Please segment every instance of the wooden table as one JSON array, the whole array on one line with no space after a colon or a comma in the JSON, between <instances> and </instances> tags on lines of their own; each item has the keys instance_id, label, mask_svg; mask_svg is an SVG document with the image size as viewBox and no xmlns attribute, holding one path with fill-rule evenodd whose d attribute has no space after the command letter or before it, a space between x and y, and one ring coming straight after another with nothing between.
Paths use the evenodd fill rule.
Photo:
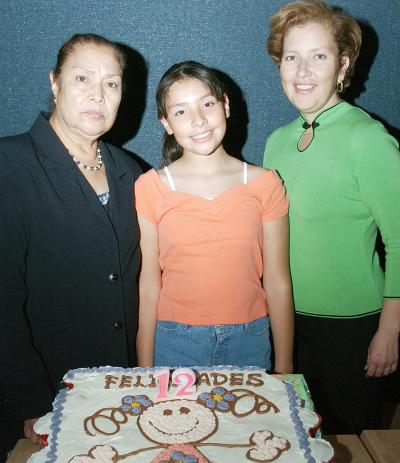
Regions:
<instances>
[{"instance_id":1,"label":"wooden table","mask_svg":"<svg viewBox=\"0 0 400 463\"><path fill-rule=\"evenodd\" d=\"M374 463L360 439L357 435L325 435L324 438L331 443L335 451L334 463Z\"/></svg>"},{"instance_id":2,"label":"wooden table","mask_svg":"<svg viewBox=\"0 0 400 463\"><path fill-rule=\"evenodd\" d=\"M39 444L33 444L27 439L20 439L17 443L9 458L8 458L6 463L25 463L32 454L36 452L42 448Z\"/></svg>"},{"instance_id":3,"label":"wooden table","mask_svg":"<svg viewBox=\"0 0 400 463\"><path fill-rule=\"evenodd\" d=\"M400 463L400 429L393 429L391 430L366 430L361 433L361 440L373 459L375 463Z\"/></svg>"}]
</instances>

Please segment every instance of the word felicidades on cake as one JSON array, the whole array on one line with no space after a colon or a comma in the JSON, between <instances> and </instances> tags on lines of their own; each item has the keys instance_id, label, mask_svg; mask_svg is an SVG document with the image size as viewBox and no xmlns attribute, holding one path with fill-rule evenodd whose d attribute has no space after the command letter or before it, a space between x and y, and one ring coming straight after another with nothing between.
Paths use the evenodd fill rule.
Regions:
<instances>
[{"instance_id":1,"label":"word felicidades on cake","mask_svg":"<svg viewBox=\"0 0 400 463\"><path fill-rule=\"evenodd\" d=\"M196 385L199 386L203 384L210 386L220 386L224 385L229 387L246 385L254 387L260 387L264 385L262 373L258 372L233 372L226 374L219 372L196 372ZM142 375L138 374L134 376L130 375L120 375L116 376L110 375L105 376L104 388L109 389L114 387L122 389L123 388L157 388L157 381L155 375L151 374ZM176 387L176 383L172 383L170 387ZM187 369L177 369L173 371L189 370Z\"/></svg>"},{"instance_id":2,"label":"word felicidades on cake","mask_svg":"<svg viewBox=\"0 0 400 463\"><path fill-rule=\"evenodd\" d=\"M53 405L53 411L35 423L35 430L48 445L30 458L28 463L114 463L118 462L137 463L235 463L255 462L300 463L329 463L334 454L331 444L312 435L320 424L320 418L296 392L294 375L289 375L283 382L254 367L240 368L229 366L219 366L210 368L176 369L161 368L153 369L105 367L73 370L65 374L64 381L67 386L60 390Z\"/></svg>"}]
</instances>

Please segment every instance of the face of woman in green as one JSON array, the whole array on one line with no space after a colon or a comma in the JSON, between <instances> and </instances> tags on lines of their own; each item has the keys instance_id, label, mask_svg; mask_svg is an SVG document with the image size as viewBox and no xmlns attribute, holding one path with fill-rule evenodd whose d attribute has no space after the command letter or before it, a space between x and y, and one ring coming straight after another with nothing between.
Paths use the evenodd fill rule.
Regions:
<instances>
[{"instance_id":1,"label":"face of woman in green","mask_svg":"<svg viewBox=\"0 0 400 463\"><path fill-rule=\"evenodd\" d=\"M283 50L280 66L281 81L285 92L289 100L302 114L308 122L312 122L319 113L341 101L336 89L338 82L343 81L349 64L349 58L344 56L339 64L338 49L331 31L325 25L317 23L309 23L304 25L291 28L284 37Z\"/></svg>"}]
</instances>

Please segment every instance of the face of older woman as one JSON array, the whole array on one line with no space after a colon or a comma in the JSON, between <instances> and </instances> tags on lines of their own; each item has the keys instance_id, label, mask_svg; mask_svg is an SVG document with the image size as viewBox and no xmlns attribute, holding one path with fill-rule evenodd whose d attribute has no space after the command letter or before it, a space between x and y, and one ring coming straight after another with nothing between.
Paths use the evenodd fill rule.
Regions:
<instances>
[{"instance_id":1,"label":"face of older woman","mask_svg":"<svg viewBox=\"0 0 400 463\"><path fill-rule=\"evenodd\" d=\"M118 60L111 48L86 44L77 47L72 54L68 56L64 64L60 75L57 80L51 72L50 77L56 104L55 109L51 117L52 124L57 126L57 133L61 130L63 134L77 142L94 141L111 128L115 120L121 99L122 70Z\"/></svg>"},{"instance_id":2,"label":"face of older woman","mask_svg":"<svg viewBox=\"0 0 400 463\"><path fill-rule=\"evenodd\" d=\"M312 122L319 113L340 101L339 95L336 90L337 82L343 80L350 61L346 56L339 67L338 50L332 34L325 26L318 23L309 23L302 26L290 28L284 39L283 52L280 67L281 80L285 92L289 100L302 114L308 122Z\"/></svg>"}]
</instances>

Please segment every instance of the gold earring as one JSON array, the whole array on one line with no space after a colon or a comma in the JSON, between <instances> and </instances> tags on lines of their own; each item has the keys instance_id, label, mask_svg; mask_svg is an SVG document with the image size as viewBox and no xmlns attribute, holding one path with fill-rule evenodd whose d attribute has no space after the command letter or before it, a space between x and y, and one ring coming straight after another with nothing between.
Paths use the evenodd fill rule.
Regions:
<instances>
[{"instance_id":1,"label":"gold earring","mask_svg":"<svg viewBox=\"0 0 400 463\"><path fill-rule=\"evenodd\" d=\"M344 88L343 81L338 81L337 84L337 91L339 94L343 92Z\"/></svg>"}]
</instances>

